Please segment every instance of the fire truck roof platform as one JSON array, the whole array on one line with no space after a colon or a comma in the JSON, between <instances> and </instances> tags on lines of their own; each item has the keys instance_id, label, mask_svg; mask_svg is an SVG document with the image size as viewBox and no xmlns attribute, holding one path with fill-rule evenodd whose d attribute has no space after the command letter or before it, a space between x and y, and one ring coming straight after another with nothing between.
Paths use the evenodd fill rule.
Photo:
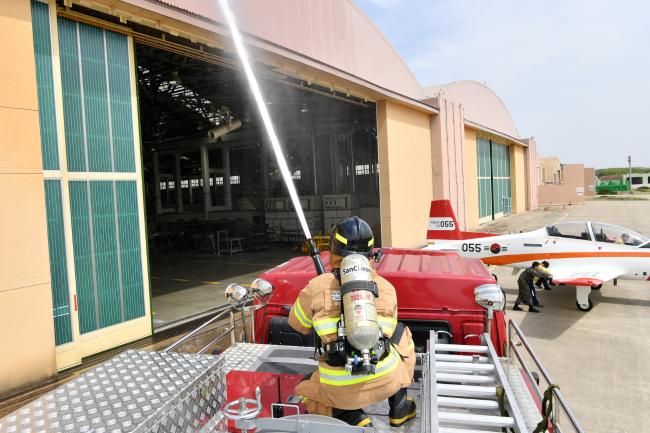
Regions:
<instances>
[{"instance_id":1,"label":"fire truck roof platform","mask_svg":"<svg viewBox=\"0 0 650 433\"><path fill-rule=\"evenodd\" d=\"M169 433L230 431L224 402L230 401L235 413L243 407L240 398L249 398L248 403L258 407L257 416L262 410L262 406L282 395L281 406L301 378L315 369L314 348L237 343L218 355L202 355L168 352L127 351L0 420L0 433L49 432L146 432ZM418 406L418 418L401 428L401 432L498 432L505 426L516 432L530 432L540 420L539 410L519 367L497 357L489 340L484 338L482 346L468 346L433 344L433 356L418 353L419 377L408 390ZM304 432L359 432L372 430L340 424L332 418L312 417L303 414L295 417L240 419L235 424L238 429L252 424L261 432L287 431ZM394 431L389 427L387 401L365 408L378 432ZM277 397L265 396L251 399L259 386L268 394L277 392ZM235 379L249 373L250 387L243 386ZM280 376L292 379L285 388L281 390ZM263 378L265 374L273 380L270 387L264 388ZM502 400L498 398L498 388L504 391Z\"/></svg>"}]
</instances>

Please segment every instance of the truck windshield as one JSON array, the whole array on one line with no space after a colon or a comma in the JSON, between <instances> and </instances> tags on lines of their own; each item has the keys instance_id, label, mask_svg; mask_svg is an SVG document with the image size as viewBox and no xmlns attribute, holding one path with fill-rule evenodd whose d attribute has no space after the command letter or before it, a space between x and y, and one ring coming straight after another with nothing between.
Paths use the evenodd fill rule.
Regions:
<instances>
[{"instance_id":1,"label":"truck windshield","mask_svg":"<svg viewBox=\"0 0 650 433\"><path fill-rule=\"evenodd\" d=\"M625 228L613 225L600 223L592 223L592 228L596 242L600 242L613 243L631 246L645 246L650 240L649 238L633 231Z\"/></svg>"}]
</instances>

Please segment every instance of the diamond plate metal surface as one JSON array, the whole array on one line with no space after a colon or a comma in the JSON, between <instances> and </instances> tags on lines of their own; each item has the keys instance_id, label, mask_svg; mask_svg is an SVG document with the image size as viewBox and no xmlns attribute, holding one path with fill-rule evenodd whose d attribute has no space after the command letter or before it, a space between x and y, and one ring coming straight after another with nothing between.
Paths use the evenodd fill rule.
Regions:
<instances>
[{"instance_id":1,"label":"diamond plate metal surface","mask_svg":"<svg viewBox=\"0 0 650 433\"><path fill-rule=\"evenodd\" d=\"M0 433L38 433L42 432L145 433L186 433L199 431L214 419L225 399L225 387L224 358L216 356L129 350L38 399L0 420Z\"/></svg>"},{"instance_id":2,"label":"diamond plate metal surface","mask_svg":"<svg viewBox=\"0 0 650 433\"><path fill-rule=\"evenodd\" d=\"M272 346L259 344L245 343L239 343L230 347L223 352L222 355L225 359L224 374L232 370L252 371L254 370L253 366L257 364L259 359L266 356L272 349Z\"/></svg>"}]
</instances>

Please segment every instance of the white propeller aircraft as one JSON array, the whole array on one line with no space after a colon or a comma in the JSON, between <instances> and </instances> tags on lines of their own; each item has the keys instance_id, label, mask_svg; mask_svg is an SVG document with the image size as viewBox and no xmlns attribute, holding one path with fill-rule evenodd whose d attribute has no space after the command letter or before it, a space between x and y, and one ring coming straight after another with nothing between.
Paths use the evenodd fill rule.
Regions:
<instances>
[{"instance_id":1,"label":"white propeller aircraft","mask_svg":"<svg viewBox=\"0 0 650 433\"><path fill-rule=\"evenodd\" d=\"M603 283L617 279L650 280L650 238L621 227L609 224L585 221L556 223L530 232L502 235L460 231L449 200L432 201L427 234L427 249L457 252L463 256L481 259L486 265L499 265L520 268L530 267L533 261L549 261L549 269L556 284L576 285L576 306L581 311L590 311L593 305L589 297L592 289L599 290Z\"/></svg>"}]
</instances>

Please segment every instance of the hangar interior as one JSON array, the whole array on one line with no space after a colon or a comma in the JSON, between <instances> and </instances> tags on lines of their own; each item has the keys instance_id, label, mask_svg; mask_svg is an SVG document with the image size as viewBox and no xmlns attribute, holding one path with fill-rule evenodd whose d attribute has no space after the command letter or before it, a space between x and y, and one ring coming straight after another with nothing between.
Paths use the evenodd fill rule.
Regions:
<instances>
[{"instance_id":1,"label":"hangar interior","mask_svg":"<svg viewBox=\"0 0 650 433\"><path fill-rule=\"evenodd\" d=\"M141 44L135 44L147 227L151 275L152 307L155 324L161 325L203 311L222 302L221 291L227 282L250 274L252 278L261 271L277 264L278 260L300 254L301 243L304 238L243 74L234 68L205 61ZM375 104L298 83L274 72L265 71L261 85L312 234L325 237L339 218L355 214L367 220L380 242L379 177Z\"/></svg>"}]
</instances>

